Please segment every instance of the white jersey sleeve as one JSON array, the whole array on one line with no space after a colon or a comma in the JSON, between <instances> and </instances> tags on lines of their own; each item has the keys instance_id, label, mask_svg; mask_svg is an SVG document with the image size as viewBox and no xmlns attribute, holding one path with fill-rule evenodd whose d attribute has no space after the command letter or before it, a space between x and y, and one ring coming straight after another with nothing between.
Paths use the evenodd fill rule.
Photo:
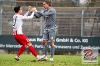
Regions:
<instances>
[{"instance_id":1,"label":"white jersey sleeve","mask_svg":"<svg viewBox=\"0 0 100 66\"><path fill-rule=\"evenodd\" d=\"M28 10L24 15L25 16L27 16L29 12Z\"/></svg>"},{"instance_id":2,"label":"white jersey sleeve","mask_svg":"<svg viewBox=\"0 0 100 66\"><path fill-rule=\"evenodd\" d=\"M34 11L29 17L28 15L27 17L28 11L25 15L20 17L22 19L32 19L34 15Z\"/></svg>"}]
</instances>

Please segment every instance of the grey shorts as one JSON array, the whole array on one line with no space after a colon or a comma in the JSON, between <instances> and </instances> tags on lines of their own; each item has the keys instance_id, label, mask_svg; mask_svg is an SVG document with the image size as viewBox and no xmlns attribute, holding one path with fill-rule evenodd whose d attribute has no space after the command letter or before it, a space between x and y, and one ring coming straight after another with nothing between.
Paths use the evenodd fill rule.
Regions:
<instances>
[{"instance_id":1,"label":"grey shorts","mask_svg":"<svg viewBox=\"0 0 100 66\"><path fill-rule=\"evenodd\" d=\"M57 28L53 28L55 29L50 29L46 30L48 29L44 30L43 36L43 40L46 40L50 42L55 42L56 32L57 34Z\"/></svg>"}]
</instances>

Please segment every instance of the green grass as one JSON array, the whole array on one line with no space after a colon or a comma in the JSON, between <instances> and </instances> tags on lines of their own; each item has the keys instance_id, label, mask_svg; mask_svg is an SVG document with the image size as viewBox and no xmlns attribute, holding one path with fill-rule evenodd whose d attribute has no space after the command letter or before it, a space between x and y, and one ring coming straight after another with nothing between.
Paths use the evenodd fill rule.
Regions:
<instances>
[{"instance_id":1,"label":"green grass","mask_svg":"<svg viewBox=\"0 0 100 66\"><path fill-rule=\"evenodd\" d=\"M53 62L45 61L40 61L32 62L30 61L35 60L35 57L33 55L29 55L25 54L21 55L21 60L19 61L14 60L15 54L0 54L0 66L100 66L100 57L97 59L99 59L99 63L97 64L82 64L82 61L81 56L75 56L61 55L55 55L54 61ZM49 56L48 57L49 59Z\"/></svg>"}]
</instances>

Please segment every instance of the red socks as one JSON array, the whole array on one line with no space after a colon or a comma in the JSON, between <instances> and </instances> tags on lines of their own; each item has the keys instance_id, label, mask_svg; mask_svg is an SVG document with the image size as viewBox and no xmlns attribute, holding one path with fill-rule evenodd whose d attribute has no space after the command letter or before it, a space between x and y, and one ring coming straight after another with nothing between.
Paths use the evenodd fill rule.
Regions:
<instances>
[{"instance_id":1,"label":"red socks","mask_svg":"<svg viewBox=\"0 0 100 66\"><path fill-rule=\"evenodd\" d=\"M36 57L37 56L37 52L35 50L33 46L30 46L28 47L31 53ZM21 47L18 52L17 55L18 56L20 56L22 54L26 47L24 45L22 46Z\"/></svg>"},{"instance_id":2,"label":"red socks","mask_svg":"<svg viewBox=\"0 0 100 66\"><path fill-rule=\"evenodd\" d=\"M35 50L33 46L30 46L28 47L31 53L36 57L37 56L37 52Z\"/></svg>"},{"instance_id":3,"label":"red socks","mask_svg":"<svg viewBox=\"0 0 100 66\"><path fill-rule=\"evenodd\" d=\"M22 45L17 54L17 56L20 56L25 49L26 48L23 44L23 47Z\"/></svg>"}]
</instances>

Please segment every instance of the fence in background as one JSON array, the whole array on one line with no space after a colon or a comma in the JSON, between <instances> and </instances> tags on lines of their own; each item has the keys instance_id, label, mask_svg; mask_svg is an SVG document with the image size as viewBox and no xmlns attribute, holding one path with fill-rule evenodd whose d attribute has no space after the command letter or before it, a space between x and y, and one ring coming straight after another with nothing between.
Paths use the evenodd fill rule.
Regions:
<instances>
[{"instance_id":1,"label":"fence in background","mask_svg":"<svg viewBox=\"0 0 100 66\"><path fill-rule=\"evenodd\" d=\"M0 35L2 35L2 9L0 9Z\"/></svg>"},{"instance_id":2,"label":"fence in background","mask_svg":"<svg viewBox=\"0 0 100 66\"><path fill-rule=\"evenodd\" d=\"M81 0L51 0L52 2L52 6L57 7L82 7L80 6L85 7L89 7L87 6L92 7L99 7L100 5L100 1L98 0L89 0L85 1L87 0L81 2ZM41 7L42 5L43 0L42 2L42 0L34 1L36 0L33 1L29 0L31 1L27 1L19 0L21 1L11 0L6 0L8 1L4 0L1 0L0 3L0 5L9 5L13 6L20 5L26 6L30 5L38 7Z\"/></svg>"},{"instance_id":3,"label":"fence in background","mask_svg":"<svg viewBox=\"0 0 100 66\"><path fill-rule=\"evenodd\" d=\"M58 36L81 36L81 31L82 33L81 29L82 25L81 26L82 18L82 10L84 10L83 19L83 36L100 36L100 29L99 31L100 27L100 10L99 6L97 9L97 7L93 8L87 7L79 8L81 7L73 8L58 7L56 8L55 6L55 8L57 11L57 16L56 20L58 27L57 37ZM12 33L12 17L14 13L13 9L14 5L10 4L11 5L7 5L3 4L4 5L1 5L2 10L3 8L2 19L2 34L5 35L11 35ZM27 35L42 35L43 29L42 29L44 25L42 24L44 23L43 20L44 22L43 18L38 19L34 17L32 20L24 20L23 32ZM24 13L26 12L28 4L29 5L31 5L33 7L37 7L38 11L39 10L43 9L43 7L38 7L43 5L42 4L42 2L40 1L36 2L34 1L23 1L19 2L21 1L16 1L16 5L21 5L23 7ZM10 1L8 1L12 3L14 2ZM35 3L39 3L37 4ZM39 4L40 2L41 4Z\"/></svg>"}]
</instances>

